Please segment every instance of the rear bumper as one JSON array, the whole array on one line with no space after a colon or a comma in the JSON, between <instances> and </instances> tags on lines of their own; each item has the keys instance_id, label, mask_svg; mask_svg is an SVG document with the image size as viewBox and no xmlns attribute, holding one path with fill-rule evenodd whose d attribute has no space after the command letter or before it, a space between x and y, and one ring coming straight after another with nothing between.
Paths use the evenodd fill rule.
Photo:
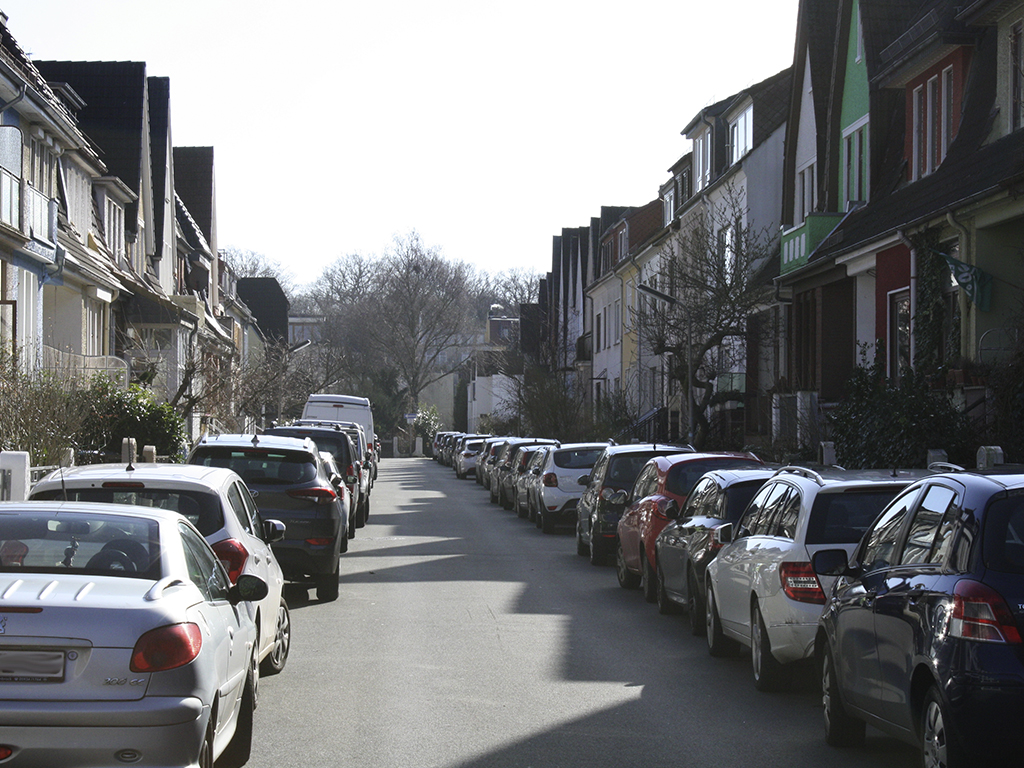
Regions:
<instances>
[{"instance_id":1,"label":"rear bumper","mask_svg":"<svg viewBox=\"0 0 1024 768\"><path fill-rule=\"evenodd\" d=\"M145 697L139 700L110 702L26 701L0 701L0 742L14 748L13 764L29 768L71 765L87 768L107 768L120 762L116 755L126 750L134 751L140 758L129 763L134 766L196 766L210 709L204 707L200 699L192 697Z\"/></svg>"}]
</instances>

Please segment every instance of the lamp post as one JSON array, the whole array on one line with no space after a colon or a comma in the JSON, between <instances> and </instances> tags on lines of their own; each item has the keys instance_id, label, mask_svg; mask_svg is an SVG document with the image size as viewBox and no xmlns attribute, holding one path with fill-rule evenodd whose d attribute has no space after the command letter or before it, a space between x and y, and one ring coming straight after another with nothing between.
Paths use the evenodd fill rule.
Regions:
<instances>
[{"instance_id":1,"label":"lamp post","mask_svg":"<svg viewBox=\"0 0 1024 768\"><path fill-rule=\"evenodd\" d=\"M692 388L692 319L687 315L687 345L686 350L687 378L685 387L687 408L687 440L688 444L693 444L693 415ZM643 284L637 284L637 290L666 302L671 306L682 305L679 300L670 295Z\"/></svg>"}]
</instances>

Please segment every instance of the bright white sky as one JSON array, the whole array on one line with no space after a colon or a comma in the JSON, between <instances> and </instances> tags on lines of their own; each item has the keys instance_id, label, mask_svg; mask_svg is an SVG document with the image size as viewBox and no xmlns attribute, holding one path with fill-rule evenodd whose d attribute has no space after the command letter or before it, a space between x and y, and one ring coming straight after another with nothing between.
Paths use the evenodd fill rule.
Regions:
<instances>
[{"instance_id":1,"label":"bright white sky","mask_svg":"<svg viewBox=\"0 0 1024 768\"><path fill-rule=\"evenodd\" d=\"M170 77L173 142L178 146L214 146L216 163L219 246L259 251L291 273L299 285L313 281L332 260L349 253L380 254L395 237L416 229L426 244L491 272L517 267L548 272L552 238L564 227L584 226L605 205L641 205L657 197L669 167L689 149L680 131L701 108L791 65L798 0L633 0L528 0L502 4L480 0L289 0L0 0L14 37L35 60L145 60L149 75Z\"/></svg>"}]
</instances>

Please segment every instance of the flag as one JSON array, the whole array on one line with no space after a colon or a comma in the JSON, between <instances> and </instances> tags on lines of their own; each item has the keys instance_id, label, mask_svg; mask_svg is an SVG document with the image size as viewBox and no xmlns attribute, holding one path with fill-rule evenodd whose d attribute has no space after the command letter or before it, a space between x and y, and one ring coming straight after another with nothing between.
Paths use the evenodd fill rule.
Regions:
<instances>
[{"instance_id":1,"label":"flag","mask_svg":"<svg viewBox=\"0 0 1024 768\"><path fill-rule=\"evenodd\" d=\"M965 292L970 300L980 311L989 311L991 296L992 275L974 266L965 263L944 253L934 251L944 258L954 278L958 284Z\"/></svg>"}]
</instances>

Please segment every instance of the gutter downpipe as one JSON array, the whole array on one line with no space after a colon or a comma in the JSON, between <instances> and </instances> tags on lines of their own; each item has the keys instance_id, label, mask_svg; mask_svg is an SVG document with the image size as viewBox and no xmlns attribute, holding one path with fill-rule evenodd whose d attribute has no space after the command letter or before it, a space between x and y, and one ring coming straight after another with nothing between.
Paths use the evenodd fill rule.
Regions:
<instances>
[{"instance_id":1,"label":"gutter downpipe","mask_svg":"<svg viewBox=\"0 0 1024 768\"><path fill-rule=\"evenodd\" d=\"M19 93L13 99L2 106L0 106L0 115L13 107L26 98L27 92L27 84L23 84L20 86Z\"/></svg>"},{"instance_id":2,"label":"gutter downpipe","mask_svg":"<svg viewBox=\"0 0 1024 768\"><path fill-rule=\"evenodd\" d=\"M960 354L966 357L971 357L972 353L968 348L968 340L973 337L968 328L969 324L966 295L963 290L958 290L958 301L961 319L960 328ZM946 219L949 224L960 233L960 253L961 261L971 264L973 260L970 253L969 242L969 232L966 226L957 220L952 210L948 210L946 214Z\"/></svg>"},{"instance_id":3,"label":"gutter downpipe","mask_svg":"<svg viewBox=\"0 0 1024 768\"><path fill-rule=\"evenodd\" d=\"M917 249L906 236L903 230L899 228L897 235L901 242L909 249L910 259L910 282L909 289L910 309L909 330L911 343L909 352L910 356L910 369L915 369L916 349L916 334L915 321L917 306Z\"/></svg>"}]
</instances>

